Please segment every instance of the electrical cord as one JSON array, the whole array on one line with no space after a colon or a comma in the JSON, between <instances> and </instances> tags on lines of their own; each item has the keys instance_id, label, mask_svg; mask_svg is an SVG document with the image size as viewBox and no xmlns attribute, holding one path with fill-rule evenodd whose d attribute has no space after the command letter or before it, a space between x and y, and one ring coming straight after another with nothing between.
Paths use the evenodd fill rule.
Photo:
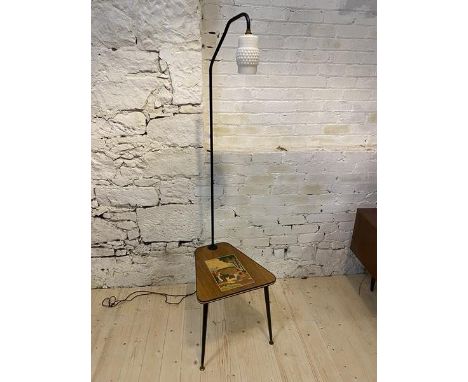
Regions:
<instances>
[{"instance_id":1,"label":"electrical cord","mask_svg":"<svg viewBox=\"0 0 468 382\"><path fill-rule=\"evenodd\" d=\"M171 294L160 292L156 292L144 290L136 291L131 293L123 299L118 299L114 296L107 297L102 300L101 305L104 307L110 308L115 307L121 303L125 302L129 302L133 300L138 297L152 295L159 295L165 297L165 303L172 305L178 305L186 298L195 294L196 290L194 292L187 294ZM168 300L169 297L180 298L180 301L172 302Z\"/></svg>"}]
</instances>

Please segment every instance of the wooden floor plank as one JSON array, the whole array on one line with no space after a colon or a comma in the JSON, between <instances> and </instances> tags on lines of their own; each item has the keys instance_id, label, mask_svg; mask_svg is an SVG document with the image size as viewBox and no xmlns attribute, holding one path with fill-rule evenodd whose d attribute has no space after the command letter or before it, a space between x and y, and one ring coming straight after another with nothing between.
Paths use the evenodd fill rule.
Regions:
<instances>
[{"instance_id":1,"label":"wooden floor plank","mask_svg":"<svg viewBox=\"0 0 468 382\"><path fill-rule=\"evenodd\" d=\"M257 321L254 324L255 341L254 346L258 364L262 366L260 368L263 372L262 377L262 381L281 381L281 371L276 361L275 344L271 345L269 343L269 335L264 294L264 290L257 290L249 294L253 302L259 313ZM273 341L277 340L275 334L276 334L277 318L272 316L272 325ZM278 287L276 284L269 287L270 293ZM252 325L252 322L247 322L246 325Z\"/></svg>"},{"instance_id":2,"label":"wooden floor plank","mask_svg":"<svg viewBox=\"0 0 468 382\"><path fill-rule=\"evenodd\" d=\"M184 367L181 367L180 382L199 382L201 377L198 369L199 365L200 349L201 318L202 312L201 306L194 297L188 297L185 301L185 316L182 339L182 345L181 362ZM188 284L184 293L189 293L193 292L195 288L195 284Z\"/></svg>"},{"instance_id":3,"label":"wooden floor plank","mask_svg":"<svg viewBox=\"0 0 468 382\"><path fill-rule=\"evenodd\" d=\"M271 345L268 344L268 337L260 326L266 324L264 309L264 304L260 304L259 294L264 292L261 290L256 290L229 299L224 301L226 315L227 337L227 341L230 351L231 376L233 381L268 381L281 380L280 372L275 362L275 357Z\"/></svg>"},{"instance_id":4,"label":"wooden floor plank","mask_svg":"<svg viewBox=\"0 0 468 382\"><path fill-rule=\"evenodd\" d=\"M283 290L283 286L276 288L272 288L272 303L271 305L272 315L279 324L275 338L275 346L274 344L276 359L282 372L283 381L317 381L317 377L312 368L303 348L298 330L293 321L291 309Z\"/></svg>"},{"instance_id":5,"label":"wooden floor plank","mask_svg":"<svg viewBox=\"0 0 468 382\"><path fill-rule=\"evenodd\" d=\"M372 381L377 379L376 370L377 345L376 330L376 311L366 305L366 299L360 296L353 288L350 282L353 277L341 276L332 279L334 285L333 289L335 292L336 303L347 317L347 322L351 335L350 339L355 343L359 351L362 356L362 361L365 365L365 370L367 371L368 379Z\"/></svg>"},{"instance_id":6,"label":"wooden floor plank","mask_svg":"<svg viewBox=\"0 0 468 382\"><path fill-rule=\"evenodd\" d=\"M143 297L140 297L127 304L134 304L135 313L133 316L133 322L130 322L128 329L124 331L125 335L122 339L122 347L119 354L120 358L119 367L115 366L115 370L119 370L117 379L115 380L122 382L132 380L137 380L141 369L144 345L143 341L146 341L146 336L142 333L141 333L143 325L148 325L149 316L146 313L149 303L147 296Z\"/></svg>"},{"instance_id":7,"label":"wooden floor plank","mask_svg":"<svg viewBox=\"0 0 468 382\"><path fill-rule=\"evenodd\" d=\"M274 346L269 345L263 290L254 291L212 303L209 308L205 364L205 371L199 371L201 344L201 306L193 296L186 298L182 304L174 306L167 305L161 296L146 296L113 308L101 308L102 298L114 294L120 299L135 289L92 290L92 381L125 381L240 382L307 381L335 382L376 381L376 292L370 292L368 282L363 284L359 294L359 286L363 275L278 280L270 289L270 295ZM193 284L142 288L171 293L189 293L195 289Z\"/></svg>"},{"instance_id":8,"label":"wooden floor plank","mask_svg":"<svg viewBox=\"0 0 468 382\"><path fill-rule=\"evenodd\" d=\"M161 373L159 377L161 381L180 380L181 370L182 345L184 330L185 304L187 300L183 300L179 305L168 305L169 312L168 315L168 322L166 330L166 338L164 343ZM172 294L184 294L186 290L186 285L175 285L170 292Z\"/></svg>"},{"instance_id":9,"label":"wooden floor plank","mask_svg":"<svg viewBox=\"0 0 468 382\"><path fill-rule=\"evenodd\" d=\"M122 366L119 376L119 381L136 381L140 378L141 370L143 366L143 362L146 349L147 341L152 341L149 330L156 315L155 312L155 308L159 305L156 300L162 301L163 297L154 295L149 295L136 298L138 301L136 306L137 312L131 337L127 342L125 360ZM158 290L155 288L146 287L141 289L156 291Z\"/></svg>"},{"instance_id":10,"label":"wooden floor plank","mask_svg":"<svg viewBox=\"0 0 468 382\"><path fill-rule=\"evenodd\" d=\"M134 326L135 319L137 315L137 302L126 304L124 303L114 308L107 308L101 307L100 310L116 310L115 319L108 324L112 324L108 333L104 340L103 346L101 351L101 355L97 360L96 367L94 368L93 381L99 382L102 381L117 381L119 376L122 364L125 360L126 346ZM122 288L119 292L118 298L123 298L132 290Z\"/></svg>"},{"instance_id":11,"label":"wooden floor plank","mask_svg":"<svg viewBox=\"0 0 468 382\"><path fill-rule=\"evenodd\" d=\"M327 345L323 339L314 317L307 309L307 302L301 291L296 288L287 288L287 282L280 281L280 282L288 302L292 314L292 318L298 330L301 341L314 373L316 379L323 382L328 381L338 382L342 381L341 375L327 349ZM307 290L313 286L313 284L301 282L302 290Z\"/></svg>"},{"instance_id":12,"label":"wooden floor plank","mask_svg":"<svg viewBox=\"0 0 468 382\"><path fill-rule=\"evenodd\" d=\"M115 328L118 317L122 312L117 309L103 307L101 303L104 298L113 295L120 299L125 293L124 289L101 289L92 291L92 305L91 309L92 315L92 363L91 372L93 381L97 381L98 376L102 371L103 365L109 354L106 350L109 346L110 337Z\"/></svg>"},{"instance_id":13,"label":"wooden floor plank","mask_svg":"<svg viewBox=\"0 0 468 382\"><path fill-rule=\"evenodd\" d=\"M300 290L305 297L307 310L314 318L321 332L322 337L326 343L328 351L341 375L343 381L375 381L372 371L368 370L369 364L367 359L370 355L362 345L364 340L359 336L362 336L349 313L345 308L337 297L336 284L333 277L324 277L319 280L315 279L313 288L301 289L302 283L298 280L290 279L284 287L293 290Z\"/></svg>"},{"instance_id":14,"label":"wooden floor plank","mask_svg":"<svg viewBox=\"0 0 468 382\"><path fill-rule=\"evenodd\" d=\"M234 381L238 374L238 365L230 363L233 359L232 352L232 348L228 342L227 327L227 315L225 311L225 301L221 300L209 304L208 312L207 327L206 349L205 354L205 370L200 372L200 382L213 382L222 380L229 381ZM198 352L198 359L200 359L201 346L197 348ZM201 334L201 324L199 331ZM199 315L202 315L201 310Z\"/></svg>"},{"instance_id":15,"label":"wooden floor plank","mask_svg":"<svg viewBox=\"0 0 468 382\"><path fill-rule=\"evenodd\" d=\"M334 289L336 293L337 302L341 308L348 312L354 323L361 333L369 335L369 339L373 339L375 344L376 337L371 335L375 332L376 324L376 307L366 301L369 297L362 292L362 295L358 295L357 291L353 286L352 277L337 277L333 279L334 285Z\"/></svg>"},{"instance_id":16,"label":"wooden floor plank","mask_svg":"<svg viewBox=\"0 0 468 382\"><path fill-rule=\"evenodd\" d=\"M91 319L92 341L92 349L94 349L97 344L97 341L102 340L101 331L104 330L109 330L111 326L110 322L115 318L113 317L117 314L116 310L103 308L101 304L104 298L108 297L112 294L119 293L119 290L113 290L112 292L107 289L99 289L97 290L93 290L91 294ZM97 349L96 354L100 353Z\"/></svg>"},{"instance_id":17,"label":"wooden floor plank","mask_svg":"<svg viewBox=\"0 0 468 382\"><path fill-rule=\"evenodd\" d=\"M169 307L165 302L164 297L160 296L153 296L151 313L152 319L149 325L147 337L140 375L139 376L138 381L144 382L149 381L159 381L162 367L163 351L166 338L166 333L168 324L169 312ZM150 289L154 291L170 293L173 289L169 286Z\"/></svg>"},{"instance_id":18,"label":"wooden floor plank","mask_svg":"<svg viewBox=\"0 0 468 382\"><path fill-rule=\"evenodd\" d=\"M355 353L359 355L360 363L368 381L376 381L376 324L375 313L366 309L362 298L355 293L348 282L346 276L337 276L330 280L331 287L330 288L333 292L333 301L343 321L340 327L340 331L345 334L349 348L355 349Z\"/></svg>"}]
</instances>

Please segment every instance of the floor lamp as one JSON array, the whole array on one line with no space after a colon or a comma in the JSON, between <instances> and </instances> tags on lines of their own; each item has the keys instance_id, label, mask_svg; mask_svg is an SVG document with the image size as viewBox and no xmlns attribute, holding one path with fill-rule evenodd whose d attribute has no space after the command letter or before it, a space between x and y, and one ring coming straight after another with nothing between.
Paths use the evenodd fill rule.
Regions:
<instances>
[{"instance_id":1,"label":"floor lamp","mask_svg":"<svg viewBox=\"0 0 468 382\"><path fill-rule=\"evenodd\" d=\"M209 110L210 132L210 152L211 196L211 243L208 248L214 251L217 247L214 241L214 190L213 167L213 113L212 90L212 71L215 60L231 24L239 18L245 17L247 26L246 29L245 34L239 37L236 55L236 59L238 67L238 73L243 74L256 74L258 62L259 62L258 37L252 34L250 28L250 18L247 13L240 13L229 20L227 23L221 38L210 61L209 70Z\"/></svg>"},{"instance_id":2,"label":"floor lamp","mask_svg":"<svg viewBox=\"0 0 468 382\"><path fill-rule=\"evenodd\" d=\"M210 61L209 72L209 110L210 132L210 157L211 189L211 244L202 247L198 247L195 252L196 287L198 300L203 306L202 341L200 370L204 370L205 345L206 339L208 308L209 304L215 301L257 289L264 288L269 338L269 344L273 345L269 293L268 287L276 281L275 276L270 272L229 243L215 243L214 236L214 190L213 167L213 113L212 90L212 71L215 60L231 24L238 19L244 17L247 25L245 34L239 37L236 58L239 74L255 74L259 60L258 37L251 34L250 26L250 18L247 13L240 13L228 21L221 38ZM233 264L237 275L229 274L223 274L227 268L232 268ZM234 282L224 290L226 279L230 279ZM213 265L210 269L208 264Z\"/></svg>"}]
</instances>

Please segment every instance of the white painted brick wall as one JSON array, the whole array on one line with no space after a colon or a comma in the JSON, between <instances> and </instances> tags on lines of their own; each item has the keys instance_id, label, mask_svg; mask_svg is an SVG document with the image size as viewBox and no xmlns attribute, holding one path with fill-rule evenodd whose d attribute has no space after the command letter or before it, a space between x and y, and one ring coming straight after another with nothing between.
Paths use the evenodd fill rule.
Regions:
<instances>
[{"instance_id":1,"label":"white painted brick wall","mask_svg":"<svg viewBox=\"0 0 468 382\"><path fill-rule=\"evenodd\" d=\"M209 242L209 156L206 138L206 102L206 59L211 55L217 36L208 32L221 33L228 18L244 10L252 16L252 30L260 36L261 62L257 76L238 76L234 58L237 35L245 29L242 19L233 25L215 67L215 173L216 241L229 241L282 278L359 272L361 268L349 249L356 208L376 206L376 131L375 2L364 1L246 0L208 0L200 4L195 0L180 0L177 7L170 2L143 1L137 6L130 2L95 0L92 4L92 280L94 287L133 286L194 281L194 249Z\"/></svg>"},{"instance_id":2,"label":"white painted brick wall","mask_svg":"<svg viewBox=\"0 0 468 382\"><path fill-rule=\"evenodd\" d=\"M203 44L204 72L206 77L210 59L217 44L217 36L223 32L226 20L240 12L247 12L252 20L252 33L259 35L260 59L257 75L253 76L238 75L235 62L235 53L238 35L245 32L245 23L243 19L233 23L218 56L220 61L215 64L213 72L216 147L220 150L256 150L271 151L280 146L290 150L318 149L349 150L376 150L376 0L291 1L281 0L258 1L250 0L202 0L202 40ZM205 102L208 96L205 86L204 93Z\"/></svg>"}]
</instances>

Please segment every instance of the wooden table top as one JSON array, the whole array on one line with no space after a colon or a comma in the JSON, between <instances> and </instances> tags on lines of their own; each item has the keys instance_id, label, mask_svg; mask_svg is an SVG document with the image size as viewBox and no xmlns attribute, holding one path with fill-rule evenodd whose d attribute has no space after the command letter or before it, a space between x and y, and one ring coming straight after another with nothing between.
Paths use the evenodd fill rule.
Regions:
<instances>
[{"instance_id":1,"label":"wooden table top","mask_svg":"<svg viewBox=\"0 0 468 382\"><path fill-rule=\"evenodd\" d=\"M260 288L273 284L277 278L270 272L236 248L230 244L224 242L222 243L217 243L217 249L213 250L208 249L208 246L199 247L195 251L196 285L198 301L203 304ZM222 292L219 287L205 262L207 260L216 258L221 256L234 254L255 282L253 283Z\"/></svg>"}]
</instances>

